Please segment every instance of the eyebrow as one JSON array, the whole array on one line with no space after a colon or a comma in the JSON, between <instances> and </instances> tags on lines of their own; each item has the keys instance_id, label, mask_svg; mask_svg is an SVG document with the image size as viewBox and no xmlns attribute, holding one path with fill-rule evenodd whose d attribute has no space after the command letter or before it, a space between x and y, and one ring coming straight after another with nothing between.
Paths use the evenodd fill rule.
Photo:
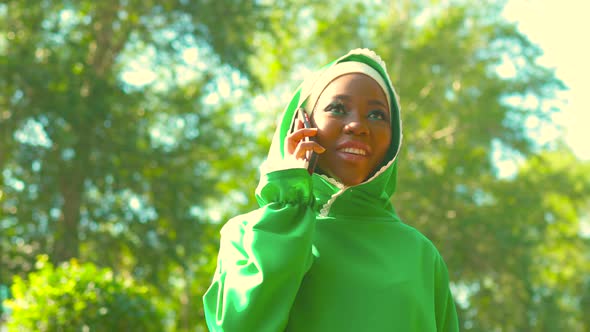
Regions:
<instances>
[{"instance_id":1,"label":"eyebrow","mask_svg":"<svg viewBox=\"0 0 590 332\"><path fill-rule=\"evenodd\" d=\"M387 105L385 104L381 101L377 99L371 99L370 101L369 99L369 104L372 105L382 106L383 108L387 109ZM348 95L340 94L338 95L333 96L334 99L340 99L348 101L352 98Z\"/></svg>"}]
</instances>

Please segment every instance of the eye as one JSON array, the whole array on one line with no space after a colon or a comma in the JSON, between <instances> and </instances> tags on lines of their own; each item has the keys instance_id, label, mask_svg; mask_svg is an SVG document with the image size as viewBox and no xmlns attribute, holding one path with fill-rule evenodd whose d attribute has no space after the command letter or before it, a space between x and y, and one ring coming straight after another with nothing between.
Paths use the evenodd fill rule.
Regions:
<instances>
[{"instance_id":1,"label":"eye","mask_svg":"<svg viewBox=\"0 0 590 332\"><path fill-rule=\"evenodd\" d=\"M332 102L326 107L325 111L328 112L338 115L345 114L346 112L346 110L344 104L340 102Z\"/></svg>"},{"instance_id":2,"label":"eye","mask_svg":"<svg viewBox=\"0 0 590 332\"><path fill-rule=\"evenodd\" d=\"M386 114L384 111L380 110L373 110L368 114L368 118L370 119L377 120L385 120L387 119Z\"/></svg>"}]
</instances>

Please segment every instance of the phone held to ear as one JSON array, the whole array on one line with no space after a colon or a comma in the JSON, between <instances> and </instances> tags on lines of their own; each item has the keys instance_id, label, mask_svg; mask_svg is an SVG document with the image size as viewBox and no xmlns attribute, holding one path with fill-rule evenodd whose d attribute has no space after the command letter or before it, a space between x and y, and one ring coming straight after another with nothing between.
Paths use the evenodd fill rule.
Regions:
<instances>
[{"instance_id":1,"label":"phone held to ear","mask_svg":"<svg viewBox=\"0 0 590 332\"><path fill-rule=\"evenodd\" d=\"M308 165L307 170L310 175L314 173L315 167L317 162L318 154L313 151L307 153ZM307 114L304 110L303 108L299 108L298 110L300 118L302 119L305 128L312 128L309 118ZM305 139L308 141L316 141L316 137L306 137Z\"/></svg>"}]
</instances>

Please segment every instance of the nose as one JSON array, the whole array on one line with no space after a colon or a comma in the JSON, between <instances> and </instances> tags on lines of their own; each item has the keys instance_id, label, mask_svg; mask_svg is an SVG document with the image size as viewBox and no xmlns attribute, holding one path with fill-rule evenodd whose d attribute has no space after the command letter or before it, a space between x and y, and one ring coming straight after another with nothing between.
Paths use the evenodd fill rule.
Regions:
<instances>
[{"instance_id":1,"label":"nose","mask_svg":"<svg viewBox=\"0 0 590 332\"><path fill-rule=\"evenodd\" d=\"M354 116L351 116L349 120L345 125L344 128L344 132L347 134L358 136L364 135L368 135L369 133L369 128L366 122L365 123L365 119L361 119L358 115Z\"/></svg>"}]
</instances>

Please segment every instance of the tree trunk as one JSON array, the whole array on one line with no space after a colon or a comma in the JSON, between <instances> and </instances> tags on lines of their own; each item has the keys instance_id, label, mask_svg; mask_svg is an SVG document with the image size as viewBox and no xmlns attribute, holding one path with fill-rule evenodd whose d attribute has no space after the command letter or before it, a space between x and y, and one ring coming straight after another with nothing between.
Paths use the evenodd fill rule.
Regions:
<instances>
[{"instance_id":1,"label":"tree trunk","mask_svg":"<svg viewBox=\"0 0 590 332\"><path fill-rule=\"evenodd\" d=\"M79 236L80 208L82 203L83 187L83 175L78 171L73 174L63 174L60 183L60 189L63 200L64 200L61 217L57 225L54 250L55 250L53 259L55 263L60 263L79 256Z\"/></svg>"},{"instance_id":2,"label":"tree trunk","mask_svg":"<svg viewBox=\"0 0 590 332\"><path fill-rule=\"evenodd\" d=\"M87 176L89 152L89 146L88 138L81 134L90 132L90 128L85 126L81 126L78 144L74 146L75 155L69 164L65 167L59 176L59 188L63 201L61 217L57 224L54 249L55 250L53 259L54 263L58 263L66 261L70 259L79 257L79 229L81 212L81 207L83 202L84 188L84 182Z\"/></svg>"}]
</instances>

